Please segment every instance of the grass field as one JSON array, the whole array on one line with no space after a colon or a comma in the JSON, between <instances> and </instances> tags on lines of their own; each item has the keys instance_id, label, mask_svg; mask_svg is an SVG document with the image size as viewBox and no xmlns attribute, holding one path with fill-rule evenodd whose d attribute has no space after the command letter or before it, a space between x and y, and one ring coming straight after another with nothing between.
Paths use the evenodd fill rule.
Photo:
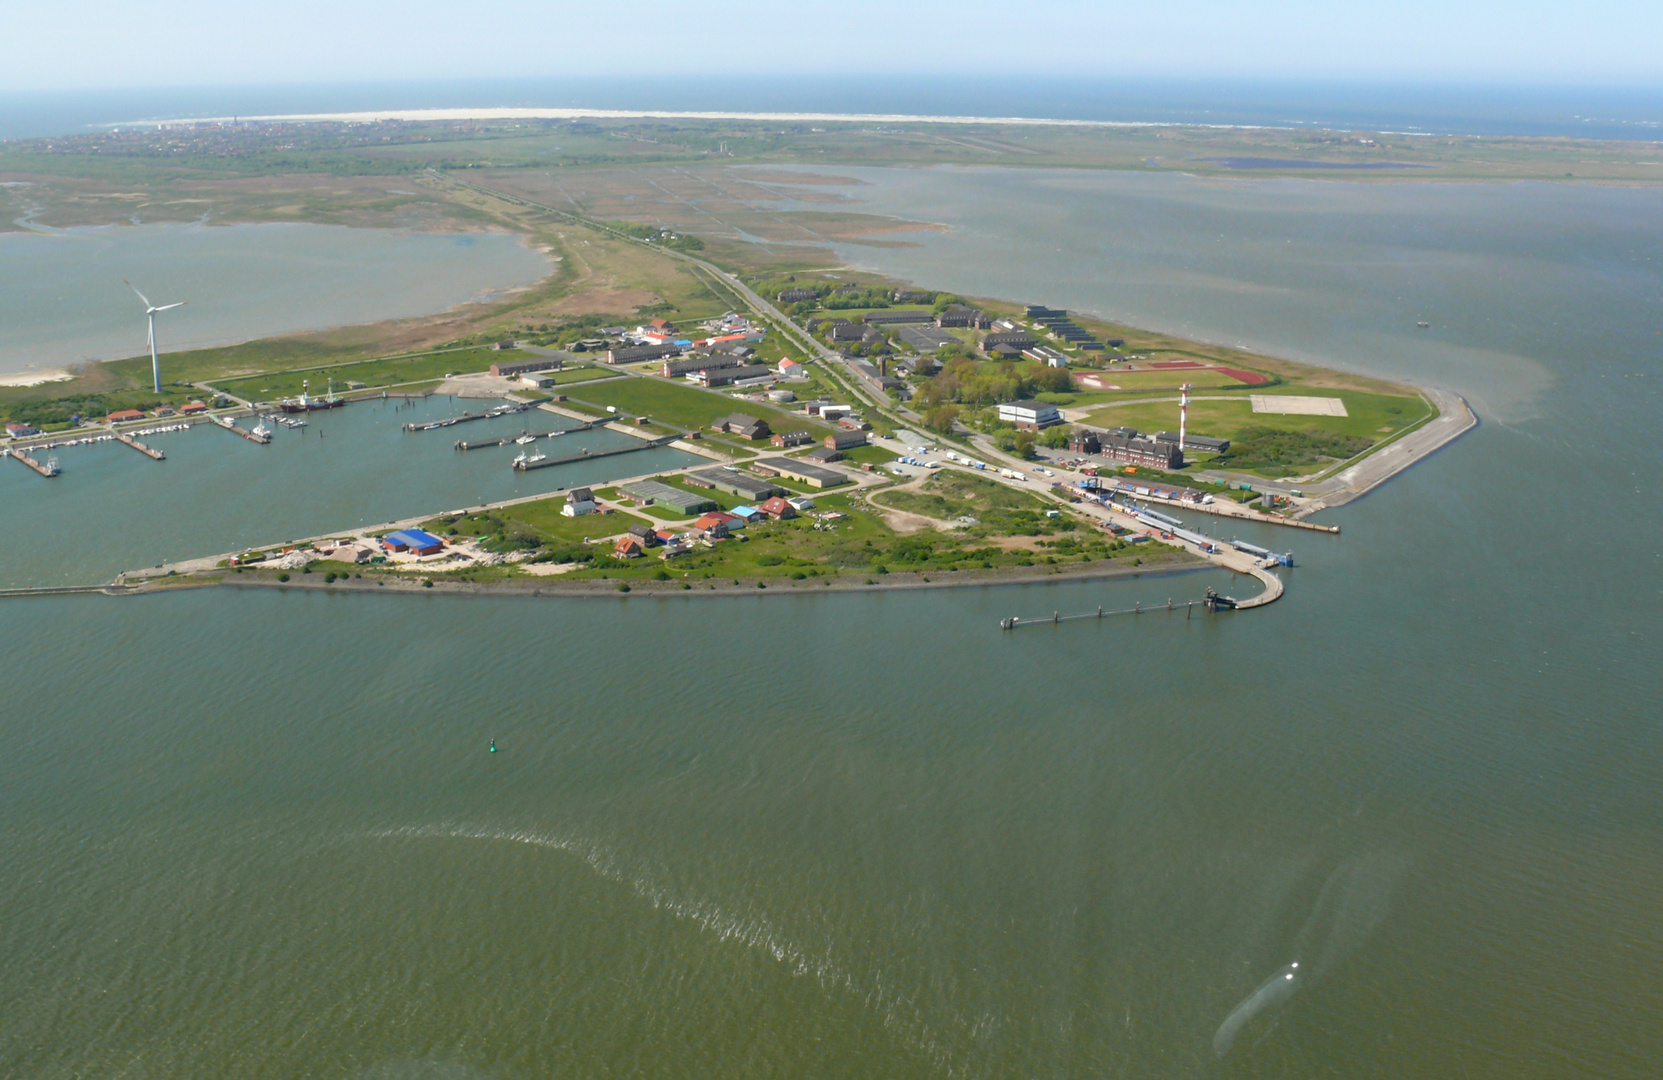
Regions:
<instances>
[{"instance_id":1,"label":"grass field","mask_svg":"<svg viewBox=\"0 0 1663 1080\"><path fill-rule=\"evenodd\" d=\"M824 433L827 429L803 414L789 414L768 406L746 401L738 401L678 382L652 377L630 377L588 385L570 395L574 400L603 407L610 405L625 413L647 416L655 420L691 430L708 429L716 418L738 412L763 419L777 432L808 430Z\"/></svg>"},{"instance_id":2,"label":"grass field","mask_svg":"<svg viewBox=\"0 0 1663 1080\"><path fill-rule=\"evenodd\" d=\"M1369 438L1377 442L1431 416L1431 406L1422 398L1317 390L1316 396L1336 396L1345 401L1348 417L1254 413L1248 399L1222 401L1191 401L1188 426L1190 433L1234 439L1243 428L1257 427L1283 431L1329 431L1341 435ZM1087 415L1086 422L1099 427L1130 426L1147 433L1178 428L1177 404L1163 402L1098 408Z\"/></svg>"},{"instance_id":3,"label":"grass field","mask_svg":"<svg viewBox=\"0 0 1663 1080\"><path fill-rule=\"evenodd\" d=\"M483 348L471 348L351 363L313 370L276 372L214 384L236 397L261 401L299 395L303 381L309 381L311 394L323 394L332 378L336 392L345 392L349 381L361 382L369 389L440 378L446 375L485 371L504 354Z\"/></svg>"}]
</instances>

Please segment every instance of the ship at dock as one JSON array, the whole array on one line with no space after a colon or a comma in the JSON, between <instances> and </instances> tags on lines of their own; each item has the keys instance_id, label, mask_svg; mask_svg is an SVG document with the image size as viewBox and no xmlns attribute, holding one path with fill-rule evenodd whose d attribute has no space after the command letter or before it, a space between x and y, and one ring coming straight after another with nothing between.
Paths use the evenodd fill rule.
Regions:
<instances>
[{"instance_id":1,"label":"ship at dock","mask_svg":"<svg viewBox=\"0 0 1663 1080\"><path fill-rule=\"evenodd\" d=\"M300 413L332 409L346 404L346 400L334 394L331 378L326 396L320 397L309 396L309 380L303 380L303 391L299 397L283 399L279 404L280 410L285 413Z\"/></svg>"}]
</instances>

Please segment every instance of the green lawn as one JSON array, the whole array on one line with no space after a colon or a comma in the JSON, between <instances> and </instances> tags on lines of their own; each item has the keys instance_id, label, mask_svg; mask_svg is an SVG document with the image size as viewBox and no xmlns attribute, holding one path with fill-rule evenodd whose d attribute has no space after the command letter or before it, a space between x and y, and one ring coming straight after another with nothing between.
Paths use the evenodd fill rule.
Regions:
<instances>
[{"instance_id":1,"label":"green lawn","mask_svg":"<svg viewBox=\"0 0 1663 1080\"><path fill-rule=\"evenodd\" d=\"M345 392L349 381L360 382L371 388L442 378L446 375L483 371L504 358L504 354L483 348L467 349L370 360L311 370L276 372L215 383L218 387L237 397L260 401L296 396L301 392L303 380L309 381L311 394L324 394L332 378L336 392Z\"/></svg>"},{"instance_id":2,"label":"green lawn","mask_svg":"<svg viewBox=\"0 0 1663 1080\"><path fill-rule=\"evenodd\" d=\"M1364 437L1379 441L1431 416L1431 405L1419 397L1368 394L1359 392L1291 387L1283 389L1283 393L1302 393L1307 396L1339 397L1344 401L1349 415L1345 417L1253 413L1250 400L1196 401L1189 406L1189 432L1220 438L1235 438L1240 429L1255 427L1286 431L1326 431L1345 436ZM1088 414L1086 422L1099 427L1130 426L1147 433L1178 428L1177 404L1165 402L1100 408Z\"/></svg>"}]
</instances>

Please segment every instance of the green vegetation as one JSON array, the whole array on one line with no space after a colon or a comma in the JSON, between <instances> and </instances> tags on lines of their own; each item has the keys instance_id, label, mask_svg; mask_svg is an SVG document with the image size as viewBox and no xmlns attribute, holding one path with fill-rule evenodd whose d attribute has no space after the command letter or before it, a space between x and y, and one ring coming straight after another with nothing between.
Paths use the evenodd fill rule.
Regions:
<instances>
[{"instance_id":1,"label":"green vegetation","mask_svg":"<svg viewBox=\"0 0 1663 1080\"><path fill-rule=\"evenodd\" d=\"M1287 476L1328 460L1344 460L1361 453L1373 446L1373 440L1363 437L1348 436L1326 431L1289 431L1255 427L1241 430L1228 452L1213 459L1212 464L1222 467L1255 472L1268 476Z\"/></svg>"},{"instance_id":2,"label":"green vegetation","mask_svg":"<svg viewBox=\"0 0 1663 1080\"><path fill-rule=\"evenodd\" d=\"M1045 392L1067 392L1074 386L1068 369L1047 367L1028 361L983 362L960 352L948 356L939 372L919 384L913 404L916 409L927 412L948 403L956 403L983 406L1026 398Z\"/></svg>"},{"instance_id":3,"label":"green vegetation","mask_svg":"<svg viewBox=\"0 0 1663 1080\"><path fill-rule=\"evenodd\" d=\"M1419 396L1379 394L1332 390L1297 385L1281 387L1272 393L1333 397L1343 400L1348 414L1344 417L1265 413L1254 413L1246 396L1231 400L1192 400L1189 411L1189 431L1215 437L1235 439L1247 428L1297 431L1318 429L1342 435L1370 438L1386 437L1431 417L1432 407ZM1176 430L1178 404L1177 400L1101 408L1088 413L1087 420L1096 426L1131 426L1143 431Z\"/></svg>"},{"instance_id":4,"label":"green vegetation","mask_svg":"<svg viewBox=\"0 0 1663 1080\"><path fill-rule=\"evenodd\" d=\"M447 375L486 371L492 363L517 356L480 348L467 348L431 352L313 368L277 372L226 381L214 384L231 395L249 400L267 401L300 395L303 382L309 383L310 394L323 394L332 379L336 393L345 393L350 382L362 383L366 388L373 389L442 378Z\"/></svg>"},{"instance_id":5,"label":"green vegetation","mask_svg":"<svg viewBox=\"0 0 1663 1080\"><path fill-rule=\"evenodd\" d=\"M690 252L704 251L705 244L696 237L681 234L671 229L622 221L610 221L605 223L607 227L615 229L636 238L661 243L665 246L679 251Z\"/></svg>"},{"instance_id":6,"label":"green vegetation","mask_svg":"<svg viewBox=\"0 0 1663 1080\"><path fill-rule=\"evenodd\" d=\"M1004 535L1033 536L1072 532L1080 528L1077 519L1067 513L1051 519L1044 514L1055 505L1030 494L984 478L954 471L943 470L931 476L915 491L890 489L870 496L873 503L950 523L962 517L974 517L979 524L964 529L965 535L978 536Z\"/></svg>"}]
</instances>

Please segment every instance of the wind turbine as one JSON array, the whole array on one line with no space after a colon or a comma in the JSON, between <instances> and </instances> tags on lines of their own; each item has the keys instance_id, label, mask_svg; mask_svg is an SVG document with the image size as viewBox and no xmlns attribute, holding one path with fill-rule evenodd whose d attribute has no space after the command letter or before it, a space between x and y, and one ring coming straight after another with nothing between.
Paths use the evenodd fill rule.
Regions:
<instances>
[{"instance_id":1,"label":"wind turbine","mask_svg":"<svg viewBox=\"0 0 1663 1080\"><path fill-rule=\"evenodd\" d=\"M186 302L179 302L158 306L152 304L131 282L124 279L124 281L146 305L148 322L148 339L153 368L153 389L155 393L161 393L159 362L156 345L155 324L155 313L183 306Z\"/></svg>"}]
</instances>

